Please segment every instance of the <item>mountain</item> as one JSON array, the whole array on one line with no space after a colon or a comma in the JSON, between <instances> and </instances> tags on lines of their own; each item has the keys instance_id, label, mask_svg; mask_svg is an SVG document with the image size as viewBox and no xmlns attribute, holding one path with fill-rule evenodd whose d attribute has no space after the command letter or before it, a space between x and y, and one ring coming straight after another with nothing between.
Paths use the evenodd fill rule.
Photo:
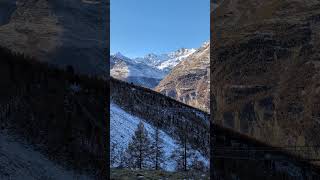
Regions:
<instances>
[{"instance_id":1,"label":"mountain","mask_svg":"<svg viewBox=\"0 0 320 180\"><path fill-rule=\"evenodd\" d=\"M210 60L210 44L206 41L200 48L178 64L171 71L159 84L155 89L155 90L168 96L190 105L201 109L209 112L209 96L210 92L209 89L210 81L209 76Z\"/></svg>"},{"instance_id":2,"label":"mountain","mask_svg":"<svg viewBox=\"0 0 320 180\"><path fill-rule=\"evenodd\" d=\"M320 129L320 98L319 94L320 70L319 52L320 24L320 1L294 0L272 1L266 0L256 1L224 0L212 14L215 26L211 30L214 43L212 47L211 72L211 92L213 121L275 146L306 146L310 147L311 154L319 153L319 148L315 147L320 143L319 133ZM302 156L310 152L292 152Z\"/></svg>"},{"instance_id":3,"label":"mountain","mask_svg":"<svg viewBox=\"0 0 320 180\"><path fill-rule=\"evenodd\" d=\"M185 59L191 55L197 50L193 49L190 49L182 48L174 52L169 53L168 56L169 58L166 60L162 62L157 65L157 68L163 70L167 72L171 71L175 66Z\"/></svg>"},{"instance_id":4,"label":"mountain","mask_svg":"<svg viewBox=\"0 0 320 180\"><path fill-rule=\"evenodd\" d=\"M133 58L134 61L147 64L148 65L156 68L158 64L163 63L161 62L165 61L170 58L168 55L169 54L160 54L160 55L152 53L150 53L148 54L143 57L141 57Z\"/></svg>"},{"instance_id":5,"label":"mountain","mask_svg":"<svg viewBox=\"0 0 320 180\"><path fill-rule=\"evenodd\" d=\"M97 75L103 77L107 74L108 70L105 60L106 58L103 51L107 47L105 30L107 26L107 4L106 0L55 0L51 1L43 0L5 0L0 2L0 45L11 49L11 50L35 57L39 60L44 61L63 67L67 65L72 65L76 72L92 75Z\"/></svg>"},{"instance_id":6,"label":"mountain","mask_svg":"<svg viewBox=\"0 0 320 180\"><path fill-rule=\"evenodd\" d=\"M195 49L190 49L182 48L172 52L158 55L153 53L148 54L144 57L135 58L134 60L138 62L144 63L148 65L156 68L163 71L168 72L174 68L178 63L185 59L196 51Z\"/></svg>"},{"instance_id":7,"label":"mountain","mask_svg":"<svg viewBox=\"0 0 320 180\"><path fill-rule=\"evenodd\" d=\"M141 62L137 62L124 56L120 53L116 53L118 54L112 55L110 57L110 75L115 78L136 84L146 87L151 88L155 87L166 74L162 71L146 64Z\"/></svg>"},{"instance_id":8,"label":"mountain","mask_svg":"<svg viewBox=\"0 0 320 180\"><path fill-rule=\"evenodd\" d=\"M152 88L156 87L159 83L169 72L175 65L182 61L196 51L193 49L188 49L182 48L174 52L159 55L151 53L145 56L131 59L123 55L119 52L114 54L110 56L110 73L112 77L134 83L145 87Z\"/></svg>"}]
</instances>

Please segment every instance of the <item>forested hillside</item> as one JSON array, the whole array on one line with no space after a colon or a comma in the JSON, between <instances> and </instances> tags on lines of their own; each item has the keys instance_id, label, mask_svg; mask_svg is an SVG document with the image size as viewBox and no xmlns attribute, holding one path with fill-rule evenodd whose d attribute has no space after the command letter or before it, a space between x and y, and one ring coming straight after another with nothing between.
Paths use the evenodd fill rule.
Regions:
<instances>
[{"instance_id":1,"label":"forested hillside","mask_svg":"<svg viewBox=\"0 0 320 180\"><path fill-rule=\"evenodd\" d=\"M111 167L116 167L123 170L127 168L128 172L137 168L141 170L146 177L149 177L148 172L154 170L156 174L160 170L178 172L185 172L179 175L193 174L192 177L201 176L206 179L209 166L209 116L207 113L189 106L149 89L111 78L110 81L110 91L111 105L110 109L111 125L110 129L111 135ZM122 177L121 174L127 171L114 171L114 177ZM137 158L135 154L141 154L142 158ZM165 173L163 177L170 177L170 174ZM186 176L176 176L181 178ZM143 146L138 145L142 142ZM154 156L154 152L158 152Z\"/></svg>"}]
</instances>

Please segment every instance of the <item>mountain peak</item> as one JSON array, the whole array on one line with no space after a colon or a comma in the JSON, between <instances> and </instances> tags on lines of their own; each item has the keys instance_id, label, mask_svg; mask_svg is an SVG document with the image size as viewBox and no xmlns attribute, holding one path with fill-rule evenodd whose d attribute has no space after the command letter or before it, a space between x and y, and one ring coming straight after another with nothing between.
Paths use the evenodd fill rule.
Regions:
<instances>
[{"instance_id":1,"label":"mountain peak","mask_svg":"<svg viewBox=\"0 0 320 180\"><path fill-rule=\"evenodd\" d=\"M116 53L113 55L111 55L117 58L122 59L124 60L125 59L131 59L127 57L120 52L118 52Z\"/></svg>"},{"instance_id":2,"label":"mountain peak","mask_svg":"<svg viewBox=\"0 0 320 180\"><path fill-rule=\"evenodd\" d=\"M201 47L205 47L209 45L210 45L210 41L208 40L209 41L205 41L202 45Z\"/></svg>"}]
</instances>

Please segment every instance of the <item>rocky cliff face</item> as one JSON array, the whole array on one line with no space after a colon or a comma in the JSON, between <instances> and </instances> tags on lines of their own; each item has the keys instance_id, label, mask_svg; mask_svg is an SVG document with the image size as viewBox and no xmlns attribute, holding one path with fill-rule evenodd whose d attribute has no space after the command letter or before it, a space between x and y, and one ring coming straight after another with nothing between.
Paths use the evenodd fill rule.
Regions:
<instances>
[{"instance_id":1,"label":"rocky cliff face","mask_svg":"<svg viewBox=\"0 0 320 180\"><path fill-rule=\"evenodd\" d=\"M155 89L157 91L168 96L190 105L201 109L209 112L209 93L210 95L209 87L210 81L209 76L210 60L209 62L210 50L210 43L205 43L204 45L191 55L183 61L178 64L159 84Z\"/></svg>"},{"instance_id":2,"label":"rocky cliff face","mask_svg":"<svg viewBox=\"0 0 320 180\"><path fill-rule=\"evenodd\" d=\"M273 145L289 146L302 145L312 146L319 144L320 140L318 133L320 129L320 70L319 51L320 25L320 2L316 1L294 0L272 1L255 1L223 0L215 10L211 12L213 25L211 29L213 43L212 47L211 72L211 90L212 106L211 110L215 122L252 136ZM314 147L313 151L320 151Z\"/></svg>"},{"instance_id":3,"label":"rocky cliff face","mask_svg":"<svg viewBox=\"0 0 320 180\"><path fill-rule=\"evenodd\" d=\"M30 56L33 56L40 60L45 61L62 66L69 65L74 66L75 70L81 73L96 75L103 75L108 73L107 69L103 49L106 48L106 33L105 31L107 22L106 17L107 14L106 1L89 0L83 1L71 0L67 1L63 0L56 0L52 1L42 0L8 0L1 2L0 15L3 15L0 21L0 45Z\"/></svg>"}]
</instances>

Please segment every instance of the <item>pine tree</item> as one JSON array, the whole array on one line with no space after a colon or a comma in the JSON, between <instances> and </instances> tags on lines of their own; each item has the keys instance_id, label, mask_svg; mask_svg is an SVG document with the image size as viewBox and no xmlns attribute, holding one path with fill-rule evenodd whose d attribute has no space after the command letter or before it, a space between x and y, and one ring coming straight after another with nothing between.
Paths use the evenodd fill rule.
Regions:
<instances>
[{"instance_id":1,"label":"pine tree","mask_svg":"<svg viewBox=\"0 0 320 180\"><path fill-rule=\"evenodd\" d=\"M152 144L147 131L144 127L143 123L140 120L140 122L131 141L128 146L127 150L126 151L127 166L131 168L140 168L138 169L146 168L150 165L151 153L151 146Z\"/></svg>"},{"instance_id":2,"label":"pine tree","mask_svg":"<svg viewBox=\"0 0 320 180\"><path fill-rule=\"evenodd\" d=\"M155 170L159 170L162 169L165 164L165 157L163 147L164 149L164 142L161 136L159 128L157 127L155 130L154 136L154 140L152 144L152 157L153 155L152 162Z\"/></svg>"}]
</instances>

